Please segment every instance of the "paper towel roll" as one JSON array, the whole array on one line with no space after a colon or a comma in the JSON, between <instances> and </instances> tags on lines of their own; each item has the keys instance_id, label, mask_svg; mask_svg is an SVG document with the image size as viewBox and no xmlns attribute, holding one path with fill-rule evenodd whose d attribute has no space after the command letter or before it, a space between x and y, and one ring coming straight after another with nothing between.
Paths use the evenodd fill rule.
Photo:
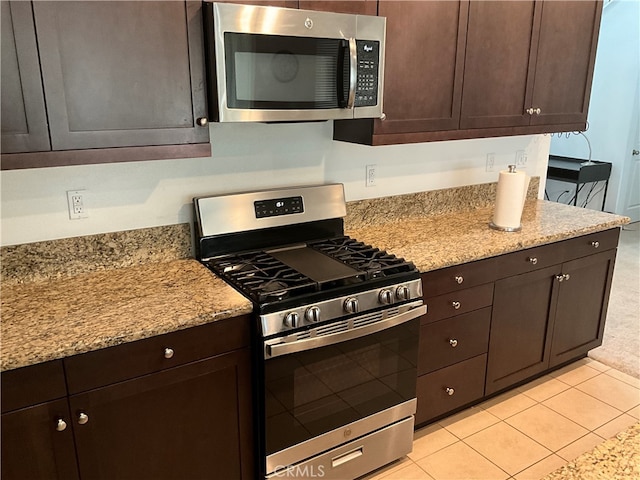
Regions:
<instances>
[{"instance_id":1,"label":"paper towel roll","mask_svg":"<svg viewBox=\"0 0 640 480\"><path fill-rule=\"evenodd\" d=\"M493 219L490 225L492 228L505 231L519 231L521 228L521 217L523 209L530 178L523 172L515 172L515 166L510 165L508 170L499 171L499 175Z\"/></svg>"}]
</instances>

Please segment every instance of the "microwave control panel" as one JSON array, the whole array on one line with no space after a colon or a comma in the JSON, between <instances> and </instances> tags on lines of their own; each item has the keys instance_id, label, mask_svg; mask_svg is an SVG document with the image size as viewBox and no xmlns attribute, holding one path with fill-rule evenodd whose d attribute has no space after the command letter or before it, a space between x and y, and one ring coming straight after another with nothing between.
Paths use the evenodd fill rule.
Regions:
<instances>
[{"instance_id":1,"label":"microwave control panel","mask_svg":"<svg viewBox=\"0 0 640 480\"><path fill-rule=\"evenodd\" d=\"M378 102L377 96L378 90L379 52L379 41L372 41L356 40L358 65L357 68L357 81L355 97L355 106L375 106Z\"/></svg>"}]
</instances>

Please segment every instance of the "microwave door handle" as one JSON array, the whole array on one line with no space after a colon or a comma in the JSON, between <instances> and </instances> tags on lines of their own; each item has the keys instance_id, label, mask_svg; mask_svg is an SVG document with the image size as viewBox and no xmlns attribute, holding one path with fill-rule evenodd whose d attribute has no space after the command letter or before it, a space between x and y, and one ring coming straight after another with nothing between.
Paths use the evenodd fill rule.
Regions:
<instances>
[{"instance_id":1,"label":"microwave door handle","mask_svg":"<svg viewBox=\"0 0 640 480\"><path fill-rule=\"evenodd\" d=\"M357 77L357 47L355 38L349 38L349 90L347 104L347 109L354 109L356 91Z\"/></svg>"}]
</instances>

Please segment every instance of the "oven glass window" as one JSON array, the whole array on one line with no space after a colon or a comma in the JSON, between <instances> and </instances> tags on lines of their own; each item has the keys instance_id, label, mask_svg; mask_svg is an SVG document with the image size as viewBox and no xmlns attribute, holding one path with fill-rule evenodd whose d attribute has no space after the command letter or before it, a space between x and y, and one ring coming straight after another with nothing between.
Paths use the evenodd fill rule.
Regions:
<instances>
[{"instance_id":1,"label":"oven glass window","mask_svg":"<svg viewBox=\"0 0 640 480\"><path fill-rule=\"evenodd\" d=\"M415 398L416 389L419 319L415 319L380 332L337 344L274 358L265 362L265 425L266 455L271 454L349 423Z\"/></svg>"},{"instance_id":2,"label":"oven glass window","mask_svg":"<svg viewBox=\"0 0 640 480\"><path fill-rule=\"evenodd\" d=\"M227 102L229 108L276 109L308 109L337 108L345 105L348 94L348 48L345 40L232 33L228 31L225 35L225 51Z\"/></svg>"}]
</instances>

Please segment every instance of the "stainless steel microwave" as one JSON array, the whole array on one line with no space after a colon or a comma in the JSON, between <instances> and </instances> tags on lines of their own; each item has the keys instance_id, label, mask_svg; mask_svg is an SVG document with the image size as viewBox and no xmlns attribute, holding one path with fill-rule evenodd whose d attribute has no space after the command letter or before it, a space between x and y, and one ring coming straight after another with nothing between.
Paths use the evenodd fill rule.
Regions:
<instances>
[{"instance_id":1,"label":"stainless steel microwave","mask_svg":"<svg viewBox=\"0 0 640 480\"><path fill-rule=\"evenodd\" d=\"M213 121L228 122L277 122L382 117L386 21L384 17L322 12L270 7L204 2L204 17L208 79L209 116Z\"/></svg>"}]
</instances>

